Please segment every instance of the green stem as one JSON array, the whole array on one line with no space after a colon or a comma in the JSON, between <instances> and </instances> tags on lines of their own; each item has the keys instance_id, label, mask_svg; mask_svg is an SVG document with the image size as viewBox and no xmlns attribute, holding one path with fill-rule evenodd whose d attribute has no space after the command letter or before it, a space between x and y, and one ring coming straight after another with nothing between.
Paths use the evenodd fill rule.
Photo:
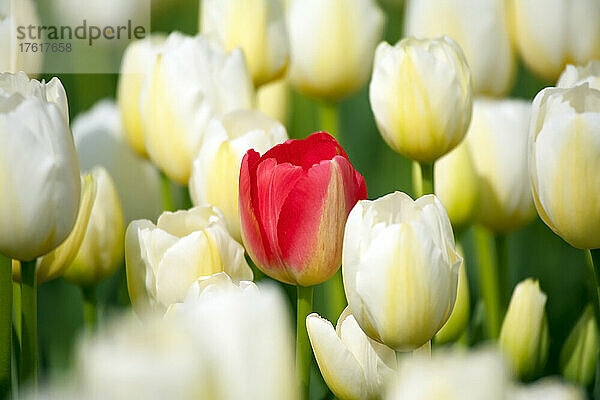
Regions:
<instances>
[{"instance_id":1,"label":"green stem","mask_svg":"<svg viewBox=\"0 0 600 400\"><path fill-rule=\"evenodd\" d=\"M161 179L161 198L164 211L174 211L173 197L171 191L171 183L169 177L165 173L161 171L160 175Z\"/></svg>"},{"instance_id":2,"label":"green stem","mask_svg":"<svg viewBox=\"0 0 600 400\"><path fill-rule=\"evenodd\" d=\"M495 240L496 253L498 276L498 283L499 289L501 310L506 310L510 299L511 288L509 282L508 248L508 242L506 234L496 234L494 238Z\"/></svg>"},{"instance_id":3,"label":"green stem","mask_svg":"<svg viewBox=\"0 0 600 400\"><path fill-rule=\"evenodd\" d=\"M20 347L20 343L22 335L21 330L21 288L21 284L17 282L13 282L13 317L14 315L13 324L13 328L15 332L16 336L18 340L16 344Z\"/></svg>"},{"instance_id":4,"label":"green stem","mask_svg":"<svg viewBox=\"0 0 600 400\"><path fill-rule=\"evenodd\" d=\"M337 104L333 103L322 103L319 109L320 113L320 128L325 131L338 140L339 140L340 136L339 127L339 115L338 108Z\"/></svg>"},{"instance_id":5,"label":"green stem","mask_svg":"<svg viewBox=\"0 0 600 400\"><path fill-rule=\"evenodd\" d=\"M475 243L477 250L479 269L480 290L484 302L487 333L488 338L492 339L496 339L499 333L501 320L500 305L500 294L498 288L498 279L496 267L492 254L489 233L479 226L474 226Z\"/></svg>"},{"instance_id":6,"label":"green stem","mask_svg":"<svg viewBox=\"0 0 600 400\"><path fill-rule=\"evenodd\" d=\"M589 264L591 268L591 279L593 284L592 297L592 302L595 313L597 327L600 326L600 249L590 249L588 253ZM593 390L593 398L600 398L600 352L596 352L596 362L594 383Z\"/></svg>"},{"instance_id":7,"label":"green stem","mask_svg":"<svg viewBox=\"0 0 600 400\"><path fill-rule=\"evenodd\" d=\"M419 197L428 194L434 194L434 163L420 163L421 173L421 193Z\"/></svg>"},{"instance_id":8,"label":"green stem","mask_svg":"<svg viewBox=\"0 0 600 400\"><path fill-rule=\"evenodd\" d=\"M90 331L94 331L97 323L97 305L96 286L93 285L91 286L82 287L83 306L84 320L86 328Z\"/></svg>"},{"instance_id":9,"label":"green stem","mask_svg":"<svg viewBox=\"0 0 600 400\"><path fill-rule=\"evenodd\" d=\"M327 318L331 321L336 321L346 307L347 303L342 278L341 267L333 277L324 283L324 289L326 294L327 310Z\"/></svg>"},{"instance_id":10,"label":"green stem","mask_svg":"<svg viewBox=\"0 0 600 400\"><path fill-rule=\"evenodd\" d=\"M422 163L415 161L413 164L413 192L416 198L420 197L427 194L434 194L434 163Z\"/></svg>"},{"instance_id":11,"label":"green stem","mask_svg":"<svg viewBox=\"0 0 600 400\"><path fill-rule=\"evenodd\" d=\"M0 399L7 398L11 388L12 374L11 376L12 322L12 271L11 260L1 255L0 256Z\"/></svg>"},{"instance_id":12,"label":"green stem","mask_svg":"<svg viewBox=\"0 0 600 400\"><path fill-rule=\"evenodd\" d=\"M36 267L36 260L26 262L21 262L21 273L22 277L21 292L21 346L20 369L21 374L20 385L27 384L34 387L37 385L37 290Z\"/></svg>"},{"instance_id":13,"label":"green stem","mask_svg":"<svg viewBox=\"0 0 600 400\"><path fill-rule=\"evenodd\" d=\"M596 315L597 323L600 324L600 249L591 249L593 250L588 250L589 254L589 258L591 261L590 265L591 269L591 277L593 284L593 295L592 302Z\"/></svg>"},{"instance_id":14,"label":"green stem","mask_svg":"<svg viewBox=\"0 0 600 400\"><path fill-rule=\"evenodd\" d=\"M312 312L313 294L313 287L305 287L297 285L297 321L296 352L296 371L302 392L302 399L309 399L310 374L312 356L312 352L307 330L306 325L306 317Z\"/></svg>"}]
</instances>

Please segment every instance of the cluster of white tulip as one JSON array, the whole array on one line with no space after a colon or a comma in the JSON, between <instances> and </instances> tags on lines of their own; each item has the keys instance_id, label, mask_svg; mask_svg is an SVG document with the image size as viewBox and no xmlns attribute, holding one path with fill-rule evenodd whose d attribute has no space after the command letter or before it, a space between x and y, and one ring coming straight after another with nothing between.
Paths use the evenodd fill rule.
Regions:
<instances>
[{"instance_id":1,"label":"cluster of white tulip","mask_svg":"<svg viewBox=\"0 0 600 400\"><path fill-rule=\"evenodd\" d=\"M293 365L293 340L284 299L280 291L269 285L258 286L248 281L233 282L226 274L222 273L195 282L190 288L184 302L170 308L166 316L147 315L143 322L131 315L115 320L97 336L88 336L80 343L76 358L76 365L68 387L58 386L43 390L42 399L128 399L132 398L189 399L256 399L273 400L298 398Z\"/></svg>"}]
</instances>

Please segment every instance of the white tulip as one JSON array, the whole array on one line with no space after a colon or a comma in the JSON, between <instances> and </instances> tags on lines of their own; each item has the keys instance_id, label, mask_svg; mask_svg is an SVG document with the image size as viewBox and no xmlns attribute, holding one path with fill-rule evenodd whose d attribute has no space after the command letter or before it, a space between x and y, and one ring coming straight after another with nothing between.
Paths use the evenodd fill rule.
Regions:
<instances>
[{"instance_id":1,"label":"white tulip","mask_svg":"<svg viewBox=\"0 0 600 400\"><path fill-rule=\"evenodd\" d=\"M367 81L371 70L375 48L382 36L385 20L385 15L374 0L292 0L289 10L288 23L291 56L290 81L300 91L310 96L331 101L339 100L361 89Z\"/></svg>"},{"instance_id":2,"label":"white tulip","mask_svg":"<svg viewBox=\"0 0 600 400\"><path fill-rule=\"evenodd\" d=\"M252 281L235 283L223 272L195 282L183 303L172 307L164 318L148 316L141 321L128 315L114 320L97 335L84 337L77 349L75 369L68 377L69 387L65 388L57 381L32 399L107 399L124 400L134 398L162 399L277 400L298 399L294 372L293 343L285 299L275 287L266 285L258 288Z\"/></svg>"},{"instance_id":3,"label":"white tulip","mask_svg":"<svg viewBox=\"0 0 600 400\"><path fill-rule=\"evenodd\" d=\"M396 192L372 201L360 200L350 213L345 230L342 265L345 291L351 311L358 323L368 336L396 350L414 350L428 342L446 322L452 310L456 298L458 275L461 258L456 252L451 225L447 215L439 200L433 195L423 196L414 202L407 194Z\"/></svg>"},{"instance_id":4,"label":"white tulip","mask_svg":"<svg viewBox=\"0 0 600 400\"><path fill-rule=\"evenodd\" d=\"M588 83L590 88L600 90L600 60L594 60L583 66L577 66L569 64L565 69L558 80L557 87L567 88L579 85L584 83Z\"/></svg>"},{"instance_id":5,"label":"white tulip","mask_svg":"<svg viewBox=\"0 0 600 400\"><path fill-rule=\"evenodd\" d=\"M121 266L124 252L124 236L125 230L122 209L114 183L108 172L102 167L95 167L91 172L97 185L96 195L93 204L84 236L75 258L63 275L69 281L80 286L89 286L97 284L111 275Z\"/></svg>"},{"instance_id":6,"label":"white tulip","mask_svg":"<svg viewBox=\"0 0 600 400\"><path fill-rule=\"evenodd\" d=\"M108 399L123 400L135 398L160 399L201 399L209 382L205 377L208 372L203 364L201 347L191 329L184 324L176 321L166 321L157 317L147 317L142 321L128 314L110 322L98 335L84 337L77 348L75 368L69 380L77 394L76 398L93 400Z\"/></svg>"},{"instance_id":7,"label":"white tulip","mask_svg":"<svg viewBox=\"0 0 600 400\"><path fill-rule=\"evenodd\" d=\"M141 40L132 42L126 49L123 55L117 90L117 100L120 112L125 138L129 144L140 156L147 156L144 139L143 126L140 107L140 101L141 91L156 55L166 39L164 36L156 34L148 38Z\"/></svg>"},{"instance_id":8,"label":"white tulip","mask_svg":"<svg viewBox=\"0 0 600 400\"><path fill-rule=\"evenodd\" d=\"M600 90L590 89L587 83L571 88L548 88L541 91L534 100L529 132L529 154L531 186L536 208L543 221L556 233L574 247L585 249L600 247L600 174L596 173L600 170Z\"/></svg>"},{"instance_id":9,"label":"white tulip","mask_svg":"<svg viewBox=\"0 0 600 400\"><path fill-rule=\"evenodd\" d=\"M240 109L252 108L253 96L253 86L241 51L237 49L228 54L215 43L203 36L190 37L177 33L172 33L156 56L142 90L141 99L141 112L146 149L151 159L173 180L181 184L187 184L191 173L192 162L200 148L208 122L213 116L217 116Z\"/></svg>"},{"instance_id":10,"label":"white tulip","mask_svg":"<svg viewBox=\"0 0 600 400\"><path fill-rule=\"evenodd\" d=\"M239 175L242 158L248 150L253 149L262 154L275 145L287 141L287 134L283 125L258 111L252 110L240 110L227 114L220 118L213 119L209 124L206 130L206 138L193 164L192 174L189 184L190 194L194 205L210 204L218 208L224 214L230 234L237 240L241 242L240 225L238 210Z\"/></svg>"},{"instance_id":11,"label":"white tulip","mask_svg":"<svg viewBox=\"0 0 600 400\"><path fill-rule=\"evenodd\" d=\"M463 50L472 73L473 83L473 89L474 93L498 96L506 94L512 86L516 64L511 44L505 5L503 0L411 0L407 2L405 31L407 35L423 38L438 37L444 35L448 36L455 40Z\"/></svg>"},{"instance_id":12,"label":"white tulip","mask_svg":"<svg viewBox=\"0 0 600 400\"><path fill-rule=\"evenodd\" d=\"M521 56L528 67L541 77L550 80L555 80L568 63L584 64L591 60L600 58L600 3L596 0L509 0L509 6L512 13L510 17L514 31L513 36Z\"/></svg>"},{"instance_id":13,"label":"white tulip","mask_svg":"<svg viewBox=\"0 0 600 400\"><path fill-rule=\"evenodd\" d=\"M531 107L529 102L518 100L506 100L476 99L474 103L472 121L465 141L469 148L474 161L475 171L479 178L480 195L477 219L492 231L505 233L520 228L534 217L535 213L528 177L528 159L527 152L528 135L527 131Z\"/></svg>"},{"instance_id":14,"label":"white tulip","mask_svg":"<svg viewBox=\"0 0 600 400\"><path fill-rule=\"evenodd\" d=\"M441 158L435 163L434 168L435 195L439 198L446 210L455 231L467 229L474 219L476 215L479 202L480 192L479 178L476 172L473 157L471 150L467 144L465 139L462 143Z\"/></svg>"},{"instance_id":15,"label":"white tulip","mask_svg":"<svg viewBox=\"0 0 600 400\"><path fill-rule=\"evenodd\" d=\"M225 222L220 212L212 206L198 206L187 211L165 212L159 217L157 225L147 220L132 221L126 232L125 244L127 277L129 295L136 312L143 313L149 310L164 311L169 305L183 301L189 289L198 278L212 275L219 272L225 272L237 280L251 280L253 276L252 271L245 260L243 247L231 238L225 227Z\"/></svg>"},{"instance_id":16,"label":"white tulip","mask_svg":"<svg viewBox=\"0 0 600 400\"><path fill-rule=\"evenodd\" d=\"M256 99L256 103L257 109L274 119L279 121L283 124L287 126L290 103L290 89L288 79L280 79L280 80L264 85L257 90Z\"/></svg>"},{"instance_id":17,"label":"white tulip","mask_svg":"<svg viewBox=\"0 0 600 400\"><path fill-rule=\"evenodd\" d=\"M388 145L394 150L407 157L422 162L432 162L447 153L460 143L467 131L471 117L471 74L462 51L454 41L447 37L430 40L421 40L412 38L402 39L394 47L383 41L377 48L369 95L371 105L379 131Z\"/></svg>"},{"instance_id":18,"label":"white tulip","mask_svg":"<svg viewBox=\"0 0 600 400\"><path fill-rule=\"evenodd\" d=\"M391 387L386 400L418 399L423 400L456 399L472 399L505 400L509 389L509 379L501 357L495 352L488 350L478 350L469 353L465 352L443 352L435 354L429 359L419 357L415 358L408 357L400 364L396 381Z\"/></svg>"},{"instance_id":19,"label":"white tulip","mask_svg":"<svg viewBox=\"0 0 600 400\"><path fill-rule=\"evenodd\" d=\"M279 77L284 74L288 64L288 45L285 18L284 0L201 0L201 18L200 22L202 33L217 38L229 52L239 46L243 51L256 88Z\"/></svg>"},{"instance_id":20,"label":"white tulip","mask_svg":"<svg viewBox=\"0 0 600 400\"><path fill-rule=\"evenodd\" d=\"M21 43L31 42L31 39L27 38L20 40L17 34L17 27L22 26L27 27L31 25L35 27L39 25L39 19L35 3L31 0L4 0L0 6L0 73L5 72L18 73L16 72L23 71L29 74L37 74L42 72L43 53L39 52L23 52L20 47Z\"/></svg>"},{"instance_id":21,"label":"white tulip","mask_svg":"<svg viewBox=\"0 0 600 400\"><path fill-rule=\"evenodd\" d=\"M16 74L2 73L0 77L0 187L2 191L2 200L0 204L0 253L11 258L28 261L51 251L64 241L74 226L78 211L81 187L79 165L69 125L66 94L60 81L54 77L48 84L31 80L23 73Z\"/></svg>"},{"instance_id":22,"label":"white tulip","mask_svg":"<svg viewBox=\"0 0 600 400\"><path fill-rule=\"evenodd\" d=\"M543 378L531 384L515 387L511 392L508 399L513 400L583 400L587 398L580 388L554 378Z\"/></svg>"},{"instance_id":23,"label":"white tulip","mask_svg":"<svg viewBox=\"0 0 600 400\"><path fill-rule=\"evenodd\" d=\"M85 171L90 171L97 166L101 166L109 172L118 192L126 223L136 219L148 218L154 220L160 215L162 208L160 197L160 178L158 170L148 161L137 156L126 143L118 108L113 101L103 100L98 103L88 111L78 115L73 122L72 127L75 144L81 163L81 168Z\"/></svg>"},{"instance_id":24,"label":"white tulip","mask_svg":"<svg viewBox=\"0 0 600 400\"><path fill-rule=\"evenodd\" d=\"M341 400L352 400L375 399L380 398L386 383L396 367L396 355L395 351L386 346L371 339L363 332L347 307L340 316L335 329L331 323L314 313L308 316L306 322L307 328L314 354L324 379L335 396Z\"/></svg>"},{"instance_id":25,"label":"white tulip","mask_svg":"<svg viewBox=\"0 0 600 400\"><path fill-rule=\"evenodd\" d=\"M514 289L508 309L503 322L498 343L511 367L513 373L520 378L531 378L541 371L545 365L548 355L549 337L547 320L545 312L545 308L547 297L540 289L539 282L528 279L519 283Z\"/></svg>"},{"instance_id":26,"label":"white tulip","mask_svg":"<svg viewBox=\"0 0 600 400\"><path fill-rule=\"evenodd\" d=\"M244 282L234 283L226 273L218 273L211 277L200 279L192 286L183 304L178 304L167 315L167 323L174 317L179 317L193 326L196 337L201 341L201 358L210 373L204 376L210 388L205 395L196 398L212 398L226 400L236 400L241 399L264 400L298 399L298 394L294 368L294 348L286 302L279 290L275 286L265 285L258 287L252 282Z\"/></svg>"}]
</instances>

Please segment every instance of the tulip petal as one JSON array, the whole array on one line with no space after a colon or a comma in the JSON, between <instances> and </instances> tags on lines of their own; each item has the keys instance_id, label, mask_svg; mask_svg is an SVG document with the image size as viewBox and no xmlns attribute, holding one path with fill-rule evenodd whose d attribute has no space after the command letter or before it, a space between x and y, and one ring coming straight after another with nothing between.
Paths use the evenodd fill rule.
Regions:
<instances>
[{"instance_id":1,"label":"tulip petal","mask_svg":"<svg viewBox=\"0 0 600 400\"><path fill-rule=\"evenodd\" d=\"M283 204L277 225L278 243L289 270L294 276L296 282L305 286L314 285L330 278L337 270L341 264L342 250L342 241L328 239L343 237L345 222L350 210L357 201L366 196L366 185L357 183L354 169L348 160L340 156L336 156L330 161L324 161L310 168L306 174L299 180Z\"/></svg>"},{"instance_id":2,"label":"tulip petal","mask_svg":"<svg viewBox=\"0 0 600 400\"><path fill-rule=\"evenodd\" d=\"M205 231L198 231L180 239L166 251L158 267L156 279L156 293L158 301L166 305L183 301L190 287L200 276L209 276L223 271L223 264L219 253L212 240Z\"/></svg>"},{"instance_id":3,"label":"tulip petal","mask_svg":"<svg viewBox=\"0 0 600 400\"><path fill-rule=\"evenodd\" d=\"M331 160L336 156L341 156L348 160L346 153L336 140L326 132L317 132L312 134L304 140L289 140L282 144L273 147L262 156L261 161L274 157L278 164L285 163L290 163L301 167L306 170L324 160Z\"/></svg>"},{"instance_id":4,"label":"tulip petal","mask_svg":"<svg viewBox=\"0 0 600 400\"><path fill-rule=\"evenodd\" d=\"M457 278L456 271L450 271L443 260L442 250L436 246L424 224L418 221L389 227L374 239L368 251L362 258L363 265L372 264L372 268L361 268L356 277L356 289L365 306L367 314L376 328L382 342L397 350L414 350L429 341L448 318L454 301ZM451 294L454 286L454 298Z\"/></svg>"},{"instance_id":5,"label":"tulip petal","mask_svg":"<svg viewBox=\"0 0 600 400\"><path fill-rule=\"evenodd\" d=\"M339 317L336 328L336 333L362 367L363 372L365 376L367 389L370 397L375 398L381 393L383 386L396 368L396 354L394 350L370 338L364 333L351 313L350 308L346 308Z\"/></svg>"},{"instance_id":6,"label":"tulip petal","mask_svg":"<svg viewBox=\"0 0 600 400\"><path fill-rule=\"evenodd\" d=\"M324 379L331 390L337 397L343 400L361 400L366 398L367 391L365 377L360 365L354 356L338 336L330 322L314 313L307 317L306 324L310 340L316 360Z\"/></svg>"},{"instance_id":7,"label":"tulip petal","mask_svg":"<svg viewBox=\"0 0 600 400\"><path fill-rule=\"evenodd\" d=\"M253 198L255 211L257 211L259 224L264 242L266 254L270 265L282 269L275 274L282 274L282 281L292 283L295 281L289 279L289 272L285 270L285 265L279 247L277 235L277 226L282 206L290 193L297 183L304 175L302 168L288 163L280 164L276 164L275 159L267 159L258 165L256 172L256 179L255 192Z\"/></svg>"},{"instance_id":8,"label":"tulip petal","mask_svg":"<svg viewBox=\"0 0 600 400\"><path fill-rule=\"evenodd\" d=\"M141 232L144 230L150 230L154 228L154 224L147 220L136 220L129 225L126 232L125 239L126 272L128 293L133 307L138 315L143 314L153 309L153 302L147 292L146 285L147 278L146 275L148 270L146 267L146 248L142 244Z\"/></svg>"},{"instance_id":9,"label":"tulip petal","mask_svg":"<svg viewBox=\"0 0 600 400\"><path fill-rule=\"evenodd\" d=\"M97 186L96 178L92 175L87 175L83 179L81 198L78 215L73 229L65 241L51 252L45 255L39 259L37 269L37 279L40 284L56 278L62 275L69 267L75 258L84 239L90 218L93 206L96 200Z\"/></svg>"}]
</instances>

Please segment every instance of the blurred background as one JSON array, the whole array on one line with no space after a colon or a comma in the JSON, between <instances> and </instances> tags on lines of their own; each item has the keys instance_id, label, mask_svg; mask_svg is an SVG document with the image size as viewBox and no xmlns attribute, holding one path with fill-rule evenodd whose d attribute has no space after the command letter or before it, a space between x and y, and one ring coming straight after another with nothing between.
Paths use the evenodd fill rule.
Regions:
<instances>
[{"instance_id":1,"label":"blurred background","mask_svg":"<svg viewBox=\"0 0 600 400\"><path fill-rule=\"evenodd\" d=\"M547 311L551 340L549 361L544 375L558 373L558 355L568 333L586 305L588 296L586 256L584 252L573 248L560 239L536 217L533 223L508 236L510 287L528 277L539 279L541 288L548 294ZM361 91L341 103L340 131L337 136L357 170L365 177L370 198L375 198L396 190L412 193L411 162L391 150L384 142L375 125L368 98L368 87L364 87ZM77 337L83 329L81 293L78 288L61 279L39 286L39 299L40 377L59 376L70 364ZM90 108L101 99L115 98L118 74L59 74L68 95L71 119ZM179 31L191 35L198 33L199 0L157 0L152 2L151 27L153 32ZM288 107L288 132L291 138L303 138L315 131L321 130L318 111L320 104L290 89ZM100 285L99 294L100 314L110 314L129 304L124 267L117 274ZM531 100L540 89L554 84L538 80L520 64L510 97ZM402 37L404 12L401 2L389 0L380 2L387 15L385 40L393 44ZM473 232L469 230L463 233L472 302L479 298L477 270L478 263L473 242ZM323 288L317 288L315 296L315 312L324 313ZM51 5L51 0L42 0L39 5L40 15L44 14ZM325 391L322 381L314 379L315 390ZM472 326L472 340L477 341L477 326ZM293 301L294 295L291 287L286 289ZM48 81L53 75L41 75ZM290 301L290 313L294 312Z\"/></svg>"}]
</instances>

